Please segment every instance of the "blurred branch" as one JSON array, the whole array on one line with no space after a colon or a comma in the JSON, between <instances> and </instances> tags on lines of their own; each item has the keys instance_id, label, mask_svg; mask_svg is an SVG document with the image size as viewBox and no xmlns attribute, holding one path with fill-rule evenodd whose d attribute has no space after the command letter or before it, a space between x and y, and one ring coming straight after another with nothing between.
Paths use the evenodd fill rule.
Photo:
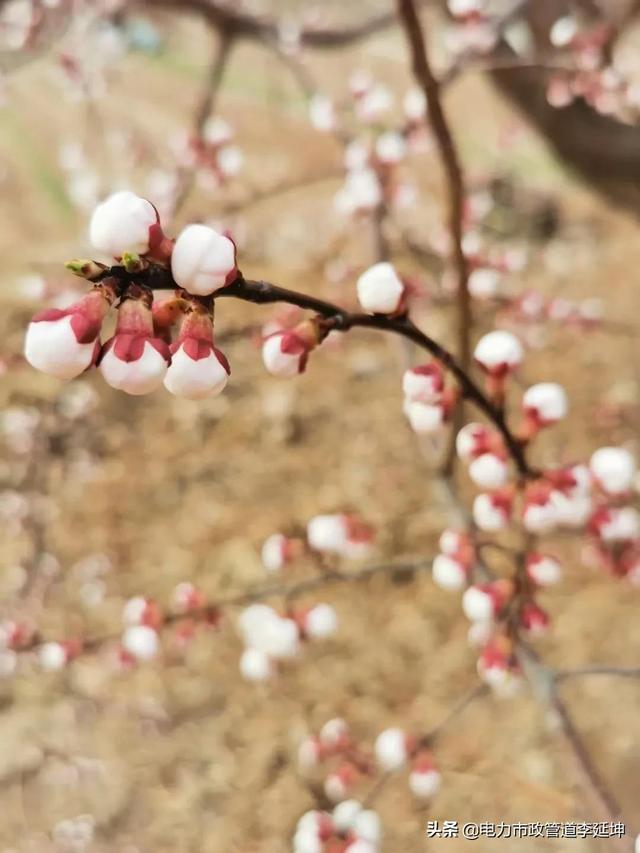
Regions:
<instances>
[{"instance_id":1,"label":"blurred branch","mask_svg":"<svg viewBox=\"0 0 640 853\"><path fill-rule=\"evenodd\" d=\"M556 680L560 681L576 677L595 675L602 675L625 678L640 678L640 667L629 667L601 664L595 664L569 669L561 669L556 672Z\"/></svg>"},{"instance_id":2,"label":"blurred branch","mask_svg":"<svg viewBox=\"0 0 640 853\"><path fill-rule=\"evenodd\" d=\"M397 0L399 16L404 27L411 54L413 73L427 100L430 121L446 176L449 207L449 229L451 244L452 261L457 273L457 290L458 356L461 369L468 371L471 355L470 338L473 322L468 284L468 263L463 248L463 227L465 196L464 180L458 151L443 108L440 95L441 84L432 70L424 36L414 0ZM452 474L455 461L455 436L461 423L462 406L457 406L451 437L443 469L445 476Z\"/></svg>"}]
</instances>

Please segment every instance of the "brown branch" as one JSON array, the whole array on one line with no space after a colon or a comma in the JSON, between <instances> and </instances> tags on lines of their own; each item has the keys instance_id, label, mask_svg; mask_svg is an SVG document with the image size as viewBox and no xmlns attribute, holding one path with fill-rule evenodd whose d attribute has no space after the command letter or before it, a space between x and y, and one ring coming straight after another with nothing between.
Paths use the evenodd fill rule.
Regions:
<instances>
[{"instance_id":1,"label":"brown branch","mask_svg":"<svg viewBox=\"0 0 640 853\"><path fill-rule=\"evenodd\" d=\"M413 74L427 99L430 123L433 130L446 178L449 210L448 221L451 244L452 262L457 274L457 291L458 353L459 362L463 370L468 371L471 359L471 348L470 337L472 326L471 302L468 287L468 263L463 248L463 226L465 195L464 179L459 154L442 105L440 92L441 84L432 69L422 28L414 0L397 0L398 12L405 31L411 54ZM452 434L443 469L445 476L452 473L455 462L455 435L464 415L459 406L454 417Z\"/></svg>"},{"instance_id":2,"label":"brown branch","mask_svg":"<svg viewBox=\"0 0 640 853\"><path fill-rule=\"evenodd\" d=\"M395 316L353 313L333 303L262 281L246 280L240 272L235 281L217 291L212 298L235 298L256 304L287 303L316 313L326 320L324 329L345 332L353 328L370 328L399 335L413 342L436 358L442 365L456 379L463 397L471 402L489 419L502 435L509 453L521 477L531 479L538 476L538 472L529 466L523 446L509 428L502 410L493 404L449 350L419 329L407 315ZM114 266L104 271L101 278L111 277L117 280L123 289L134 280L154 290L176 289L176 284L167 268L153 265L141 273L129 274L122 266Z\"/></svg>"},{"instance_id":3,"label":"brown branch","mask_svg":"<svg viewBox=\"0 0 640 853\"><path fill-rule=\"evenodd\" d=\"M555 677L557 681L578 677L596 675L601 675L631 679L640 678L640 667L627 667L603 664L595 664L569 669L564 669L556 671Z\"/></svg>"}]
</instances>

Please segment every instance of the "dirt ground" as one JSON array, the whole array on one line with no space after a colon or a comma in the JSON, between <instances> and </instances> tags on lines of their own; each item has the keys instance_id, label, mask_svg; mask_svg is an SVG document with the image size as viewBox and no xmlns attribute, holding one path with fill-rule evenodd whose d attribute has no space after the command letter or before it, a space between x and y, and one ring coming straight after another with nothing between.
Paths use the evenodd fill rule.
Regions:
<instances>
[{"instance_id":1,"label":"dirt ground","mask_svg":"<svg viewBox=\"0 0 640 853\"><path fill-rule=\"evenodd\" d=\"M30 464L7 447L0 463L2 487L40 494L41 521L21 535L7 521L2 529L1 615L21 612L14 565L29 562L33 545L59 560L60 573L36 577L32 608L44 637L118 633L124 599L141 592L166 603L176 582L190 579L215 598L265 581L258 550L269 533L299 529L318 512L354 509L378 529L375 560L390 562L430 556L450 515L446 498L432 472L433 451L421 452L401 413L402 348L373 334L356 332L313 358L306 376L288 383L265 376L257 349L245 334L223 344L234 370L227 391L214 401L190 404L163 393L135 400L113 391L93 375L65 388L18 365L0 380L1 406L33 406L44 412L43 448ZM265 687L252 686L239 678L236 610L225 613L219 631L201 633L182 659L167 643L165 662L116 675L104 654L83 658L61 674L45 676L30 668L0 683L0 850L36 853L73 849L52 834L60 821L88 813L96 820L94 853L286 853L297 817L314 804L312 780L301 779L294 762L298 742L332 716L344 716L367 743L387 724L422 733L437 723L475 681L475 664L458 596L442 592L425 573L403 581L380 577L353 587L329 587L308 599L330 601L338 611L341 629L330 643L314 645ZM531 192L554 193L562 226L551 243L534 249L533 263L513 288L603 299L606 317L624 324L622 332L549 330L544 350L529 352L520 383L555 379L571 389L572 416L539 443L537 462L581 460L601 443L636 443L639 405L636 272L640 259L637 226L576 185L528 132L505 154L497 142L516 119L477 76L470 76L453 88L448 103L470 174L479 175L506 165ZM60 95L47 55L10 75L9 105L0 112L2 175L2 356L20 353L23 324L38 306L15 295L17 277L33 269L57 276L61 261L86 252L86 218L68 203L56 160L58 145L80 135L97 160L141 191L149 169L161 164L168 137L188 120L207 61L207 38L194 27L172 33L168 57L127 59L117 68L108 97L93 116ZM464 840L425 840L425 820L550 821L597 819L553 719L527 691L514 700L481 699L441 737L434 751L445 782L429 809L415 806L401 773L376 800L384 825L384 853L467 850ZM243 47L235 55L219 110L237 124L251 186L273 186L283 179L337 170L339 150L308 128L296 87L268 53ZM639 591L590 568L575 540L550 536L549 548L566 560L566 579L542 600L554 619L551 633L538 650L551 663L564 667L594 662L637 663L640 651ZM330 205L338 182L326 181L250 208L229 224L247 234L241 256L244 273L353 302L353 283L327 284L319 270L341 230ZM602 677L571 682L563 691L596 761L637 833L640 774L640 683ZM344 71L360 62L402 88L407 79L401 38L387 34L356 54L315 58L313 68L322 85L339 94ZM606 841L474 841L474 851L606 851ZM425 229L437 221L441 193L436 159L429 153L415 165L430 206L409 225ZM268 310L224 302L217 311L219 335L266 319ZM243 194L242 184L214 197L197 190L180 219L218 215L222 204ZM134 128L143 154L131 171L109 147L120 124ZM433 336L452 342L448 310L422 307L420 321ZM346 251L355 264L368 262L369 236L354 226ZM94 555L107 555L112 568L96 580ZM490 309L480 308L478 333L493 323ZM313 570L303 563L290 570L292 581Z\"/></svg>"}]
</instances>

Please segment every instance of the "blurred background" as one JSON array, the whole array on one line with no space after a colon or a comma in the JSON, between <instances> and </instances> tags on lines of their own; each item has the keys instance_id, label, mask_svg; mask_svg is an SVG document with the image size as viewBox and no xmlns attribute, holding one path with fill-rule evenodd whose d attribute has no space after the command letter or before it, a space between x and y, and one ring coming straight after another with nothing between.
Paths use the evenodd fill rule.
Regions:
<instances>
[{"instance_id":1,"label":"blurred background","mask_svg":"<svg viewBox=\"0 0 640 853\"><path fill-rule=\"evenodd\" d=\"M289 323L287 312L221 299L216 312L218 343L232 363L232 376L224 395L205 402L186 402L163 391L137 399L113 391L94 373L66 385L38 374L22 362L22 338L30 316L46 305L68 305L85 287L63 269L66 259L90 255L87 222L95 203L115 189L130 188L157 204L169 235L195 220L225 226L237 239L242 272L354 307L356 277L385 251L416 284L416 320L429 334L455 349L447 264L442 251L445 202L440 164L428 127L401 164L398 192L382 224L346 214L336 197L344 183L344 140L404 125L403 100L412 85L403 34L391 25L338 47L299 49L300 30L353 28L391 11L389 2L279 2L211 4L232 12L278 21L275 38L234 38L216 93L208 82L218 74L222 31L193 3L60 3L11 2L0 5L1 59L0 154L2 287L0 413L0 617L36 625L43 638L119 636L125 600L140 594L167 604L177 583L193 581L214 601L267 580L260 558L261 543L274 531L297 534L316 513L354 511L376 529L374 561L391 563L431 557L442 529L455 520L449 492L435 472L444 444L414 436L402 413L401 373L421 357L385 337L357 330L314 353L305 376L286 382L266 375L259 354L259 334L266 322ZM298 742L333 716L345 717L365 742L389 724L420 732L434 726L477 678L458 597L435 587L428 575L374 577L365 583L328 587L301 600L332 602L341 622L335 639L313 646L265 685L247 684L238 672L237 610L228 609L215 630L200 630L184 650L165 636L162 660L134 668L117 666L109 643L60 672L42 673L34 660L0 653L0 850L9 851L272 853L289 850L296 819L317 802L318 779L300 777L295 758ZM516 330L529 347L518 384L557 380L570 391L571 416L535 446L536 464L582 461L602 443L637 447L638 407L637 181L633 79L640 79L635 22L630 16L615 56L629 83L624 97L582 125L589 92L559 109L561 127L553 124L540 97L577 59L566 50L541 80L520 76L512 87L501 59L439 8L430 8L425 18L435 65L441 72L463 57L464 69L446 89L445 102L470 187L472 236L501 269L487 299L475 294L476 336L497 326ZM384 851L463 850L463 840L425 840L425 820L554 821L591 818L577 775L549 714L525 691L513 699L483 698L439 739L436 752L443 788L428 808L413 803L402 778L385 787L376 803L384 824ZM567 566L563 583L542 598L553 627L538 649L551 664L566 667L600 661L634 665L640 652L637 586L603 573L580 538L557 535L548 544ZM637 787L640 777L638 681L602 678L568 683L564 692L593 756L627 814L637 822ZM388 91L390 103L371 123L354 113L349 81L360 69ZM212 167L198 145L212 116L230 136L226 170ZM606 841L525 839L504 843L521 851L610 849ZM340 105L344 134L318 129L319 93ZM509 51L530 50L536 21L511 33ZM567 152L568 113L591 152ZM571 307L554 322L541 308L554 300ZM295 581L315 571L303 558L288 571ZM580 27L592 32L579 4L568 4ZM627 4L610 5L615 22L627 15ZM474 494L462 473L457 485L464 499ZM474 849L495 850L495 842L484 838ZM500 66L495 80L481 69Z\"/></svg>"}]
</instances>

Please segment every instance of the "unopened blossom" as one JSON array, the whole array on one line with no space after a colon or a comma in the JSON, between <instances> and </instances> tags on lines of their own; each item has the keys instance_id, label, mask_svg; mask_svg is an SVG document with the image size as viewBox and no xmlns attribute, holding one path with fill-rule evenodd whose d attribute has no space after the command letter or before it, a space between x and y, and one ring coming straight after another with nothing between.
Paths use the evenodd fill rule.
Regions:
<instances>
[{"instance_id":1,"label":"unopened blossom","mask_svg":"<svg viewBox=\"0 0 640 853\"><path fill-rule=\"evenodd\" d=\"M197 303L193 303L187 310L183 319L177 340L170 346L171 362L164 378L164 387L174 395L194 400L217 396L226 386L230 373L230 367L225 355L214 346L213 323L212 314Z\"/></svg>"},{"instance_id":2,"label":"unopened blossom","mask_svg":"<svg viewBox=\"0 0 640 853\"><path fill-rule=\"evenodd\" d=\"M245 680L252 682L260 682L268 680L273 675L273 666L269 655L260 649L251 647L244 650L241 656L239 665L240 673Z\"/></svg>"},{"instance_id":3,"label":"unopened blossom","mask_svg":"<svg viewBox=\"0 0 640 853\"><path fill-rule=\"evenodd\" d=\"M331 636L336 632L338 624L337 615L334 608L327 604L318 604L307 611L302 620L302 625L305 635L313 639L324 639Z\"/></svg>"},{"instance_id":4,"label":"unopened blossom","mask_svg":"<svg viewBox=\"0 0 640 853\"><path fill-rule=\"evenodd\" d=\"M336 748L349 742L349 727L345 720L341 718L333 718L324 723L320 731L319 738L321 743L325 746Z\"/></svg>"},{"instance_id":5,"label":"unopened blossom","mask_svg":"<svg viewBox=\"0 0 640 853\"><path fill-rule=\"evenodd\" d=\"M536 384L527 389L523 395L522 406L532 434L538 429L555 423L566 417L568 410L568 399L564 389L560 384L548 382Z\"/></svg>"},{"instance_id":6,"label":"unopened blossom","mask_svg":"<svg viewBox=\"0 0 640 853\"><path fill-rule=\"evenodd\" d=\"M374 314L393 314L398 312L403 306L405 298L406 288L392 264L385 262L380 262L371 267L360 276L357 282L357 293L359 302L364 311Z\"/></svg>"},{"instance_id":7,"label":"unopened blossom","mask_svg":"<svg viewBox=\"0 0 640 853\"><path fill-rule=\"evenodd\" d=\"M326 777L324 784L324 790L327 797L333 802L339 802L347 797L358 777L358 772L351 762L344 762L338 766L335 770Z\"/></svg>"},{"instance_id":8,"label":"unopened blossom","mask_svg":"<svg viewBox=\"0 0 640 853\"><path fill-rule=\"evenodd\" d=\"M220 149L216 155L216 165L220 173L226 178L230 178L234 177L240 173L244 164L244 155L241 149L235 145L228 145Z\"/></svg>"},{"instance_id":9,"label":"unopened blossom","mask_svg":"<svg viewBox=\"0 0 640 853\"><path fill-rule=\"evenodd\" d=\"M502 457L492 453L485 453L472 460L469 466L469 475L474 484L483 489L495 490L504 486L508 479L508 464Z\"/></svg>"},{"instance_id":10,"label":"unopened blossom","mask_svg":"<svg viewBox=\"0 0 640 853\"><path fill-rule=\"evenodd\" d=\"M70 659L69 651L65 644L57 642L48 642L39 647L38 652L38 662L43 670L51 672L62 670L66 666Z\"/></svg>"},{"instance_id":11,"label":"unopened blossom","mask_svg":"<svg viewBox=\"0 0 640 853\"><path fill-rule=\"evenodd\" d=\"M177 584L172 593L172 602L174 610L180 613L189 613L199 610L204 607L206 599L204 593L191 582L186 581Z\"/></svg>"},{"instance_id":12,"label":"unopened blossom","mask_svg":"<svg viewBox=\"0 0 640 853\"><path fill-rule=\"evenodd\" d=\"M356 106L356 113L361 122L374 123L383 115L390 110L393 103L393 97L391 91L385 86L381 84L377 84L367 89L362 96L357 99Z\"/></svg>"},{"instance_id":13,"label":"unopened blossom","mask_svg":"<svg viewBox=\"0 0 640 853\"><path fill-rule=\"evenodd\" d=\"M306 369L309 353L319 344L318 326L312 321L304 321L292 329L273 333L265 339L262 348L262 354L263 362L268 372L275 376L283 378L291 378L301 373Z\"/></svg>"},{"instance_id":14,"label":"unopened blossom","mask_svg":"<svg viewBox=\"0 0 640 853\"><path fill-rule=\"evenodd\" d=\"M314 853L318 850L322 853L325 841L333 835L334 829L332 818L328 813L315 810L306 812L298 821L293 841L294 845L294 853Z\"/></svg>"},{"instance_id":15,"label":"unopened blossom","mask_svg":"<svg viewBox=\"0 0 640 853\"><path fill-rule=\"evenodd\" d=\"M485 335L478 342L474 351L474 356L479 365L490 375L498 377L504 376L519 366L523 358L523 352L521 343L512 333L501 330L496 330Z\"/></svg>"},{"instance_id":16,"label":"unopened blossom","mask_svg":"<svg viewBox=\"0 0 640 853\"><path fill-rule=\"evenodd\" d=\"M355 558L366 556L370 550L373 538L373 533L371 529L356 517L348 514L337 514L333 515L320 515L311 519L307 526L307 537L310 547L315 550L326 553Z\"/></svg>"},{"instance_id":17,"label":"unopened blossom","mask_svg":"<svg viewBox=\"0 0 640 853\"><path fill-rule=\"evenodd\" d=\"M605 542L610 543L624 542L634 540L640 536L640 515L633 507L603 507L595 512L590 522L591 529Z\"/></svg>"},{"instance_id":18,"label":"unopened blossom","mask_svg":"<svg viewBox=\"0 0 640 853\"><path fill-rule=\"evenodd\" d=\"M403 406L403 410L409 421L412 430L418 434L429 434L437 432L445 425L446 415L445 407L440 403L428 403L417 400L406 400Z\"/></svg>"},{"instance_id":19,"label":"unopened blossom","mask_svg":"<svg viewBox=\"0 0 640 853\"><path fill-rule=\"evenodd\" d=\"M403 99L403 107L405 115L410 122L415 123L422 121L426 116L428 108L427 100L423 90L417 87L412 87L406 93Z\"/></svg>"},{"instance_id":20,"label":"unopened blossom","mask_svg":"<svg viewBox=\"0 0 640 853\"><path fill-rule=\"evenodd\" d=\"M33 367L59 379L67 380L77 377L95 362L99 353L99 338L102 324L116 297L116 292L111 282L107 281L93 287L91 291L74 304L65 309L48 309L36 314L30 323L26 335L24 347L25 358Z\"/></svg>"},{"instance_id":21,"label":"unopened blossom","mask_svg":"<svg viewBox=\"0 0 640 853\"><path fill-rule=\"evenodd\" d=\"M400 728L389 728L380 733L376 739L374 747L375 756L378 764L383 771L392 771L397 770L406 764L409 757L409 742L406 734Z\"/></svg>"},{"instance_id":22,"label":"unopened blossom","mask_svg":"<svg viewBox=\"0 0 640 853\"><path fill-rule=\"evenodd\" d=\"M423 754L418 756L414 763L409 776L409 787L414 796L420 799L429 800L437 793L441 785L441 775L437 769L430 755Z\"/></svg>"},{"instance_id":23,"label":"unopened blossom","mask_svg":"<svg viewBox=\"0 0 640 853\"><path fill-rule=\"evenodd\" d=\"M524 630L530 634L536 636L546 633L550 620L548 614L534 602L529 601L524 604L520 613L520 622Z\"/></svg>"},{"instance_id":24,"label":"unopened blossom","mask_svg":"<svg viewBox=\"0 0 640 853\"><path fill-rule=\"evenodd\" d=\"M399 133L395 131L387 131L379 136L375 144L375 154L379 162L385 165L395 165L399 163L406 157L407 151L407 144L405 138Z\"/></svg>"},{"instance_id":25,"label":"unopened blossom","mask_svg":"<svg viewBox=\"0 0 640 853\"><path fill-rule=\"evenodd\" d=\"M125 604L122 615L123 624L128 626L135 625L145 625L155 629L159 627L162 622L162 614L158 605L154 600L141 596L136 596L129 599Z\"/></svg>"},{"instance_id":26,"label":"unopened blossom","mask_svg":"<svg viewBox=\"0 0 640 853\"><path fill-rule=\"evenodd\" d=\"M210 145L216 147L220 147L228 144L234 138L234 132L233 128L227 120L219 116L212 116L207 119L204 125L202 132L203 139Z\"/></svg>"},{"instance_id":27,"label":"unopened blossom","mask_svg":"<svg viewBox=\"0 0 640 853\"><path fill-rule=\"evenodd\" d=\"M351 216L361 213L367 213L376 209L380 204L383 198L381 185L376 173L371 167L348 170L343 187L337 193L334 200L335 208L343 215Z\"/></svg>"},{"instance_id":28,"label":"unopened blossom","mask_svg":"<svg viewBox=\"0 0 640 853\"><path fill-rule=\"evenodd\" d=\"M286 617L282 617L272 608L265 605L252 605L244 611L240 618L240 627L247 645L258 649L274 659L281 659L290 658L296 655L299 649L299 631L295 621Z\"/></svg>"},{"instance_id":29,"label":"unopened blossom","mask_svg":"<svg viewBox=\"0 0 640 853\"><path fill-rule=\"evenodd\" d=\"M484 454L497 451L502 451L503 445L501 437L493 430L479 423L469 423L460 429L456 437L456 451L458 456L463 462L468 463Z\"/></svg>"},{"instance_id":30,"label":"unopened blossom","mask_svg":"<svg viewBox=\"0 0 640 853\"><path fill-rule=\"evenodd\" d=\"M499 294L501 278L497 270L489 268L476 268L470 274L468 280L468 290L472 297L482 300L486 300L494 298Z\"/></svg>"},{"instance_id":31,"label":"unopened blossom","mask_svg":"<svg viewBox=\"0 0 640 853\"><path fill-rule=\"evenodd\" d=\"M487 644L480 654L477 665L478 672L483 681L489 685L498 695L508 698L519 691L521 684L521 678L513 659L512 651L498 639Z\"/></svg>"},{"instance_id":32,"label":"unopened blossom","mask_svg":"<svg viewBox=\"0 0 640 853\"><path fill-rule=\"evenodd\" d=\"M522 524L529 533L543 534L549 532L558 525L558 516L556 506L552 498L552 490L543 485L534 484L526 488L522 510Z\"/></svg>"},{"instance_id":33,"label":"unopened blossom","mask_svg":"<svg viewBox=\"0 0 640 853\"><path fill-rule=\"evenodd\" d=\"M634 458L630 452L623 448L615 447L604 447L599 449L592 455L589 465L593 477L602 490L612 495L618 495L626 493L632 489L636 473L636 464Z\"/></svg>"},{"instance_id":34,"label":"unopened blossom","mask_svg":"<svg viewBox=\"0 0 640 853\"><path fill-rule=\"evenodd\" d=\"M437 403L444 387L444 378L442 369L436 362L432 361L406 370L403 376L402 385L404 395L408 400L429 403Z\"/></svg>"},{"instance_id":35,"label":"unopened blossom","mask_svg":"<svg viewBox=\"0 0 640 853\"><path fill-rule=\"evenodd\" d=\"M95 249L106 255L117 258L128 252L143 255L156 248L162 243L164 237L156 208L147 200L129 191L121 191L113 194L95 208L90 223L90 240Z\"/></svg>"},{"instance_id":36,"label":"unopened blossom","mask_svg":"<svg viewBox=\"0 0 640 853\"><path fill-rule=\"evenodd\" d=\"M550 42L555 47L565 47L571 44L578 32L578 24L575 18L571 15L566 15L556 20L552 26L549 35Z\"/></svg>"},{"instance_id":37,"label":"unopened blossom","mask_svg":"<svg viewBox=\"0 0 640 853\"><path fill-rule=\"evenodd\" d=\"M335 830L339 833L344 833L353 828L354 822L357 816L363 811L363 807L361 803L354 799L348 799L341 802L333 809L331 816Z\"/></svg>"},{"instance_id":38,"label":"unopened blossom","mask_svg":"<svg viewBox=\"0 0 640 853\"><path fill-rule=\"evenodd\" d=\"M315 736L310 736L303 739L299 745L297 752L298 765L301 770L308 770L317 766L324 757L324 750L319 738Z\"/></svg>"},{"instance_id":39,"label":"unopened blossom","mask_svg":"<svg viewBox=\"0 0 640 853\"><path fill-rule=\"evenodd\" d=\"M382 833L380 819L377 813L371 809L362 809L356 814L351 828L351 832L357 840L377 846L381 839Z\"/></svg>"},{"instance_id":40,"label":"unopened blossom","mask_svg":"<svg viewBox=\"0 0 640 853\"><path fill-rule=\"evenodd\" d=\"M125 295L119 307L115 335L104 344L100 355L99 368L106 382L112 387L133 395L143 395L151 392L161 385L167 371L171 358L169 347L163 340L155 336L151 306L151 293L145 289L132 284Z\"/></svg>"},{"instance_id":41,"label":"unopened blossom","mask_svg":"<svg viewBox=\"0 0 640 853\"><path fill-rule=\"evenodd\" d=\"M325 132L333 131L336 127L337 121L334 103L329 97L322 95L314 95L309 102L309 116L312 126L317 130Z\"/></svg>"},{"instance_id":42,"label":"unopened blossom","mask_svg":"<svg viewBox=\"0 0 640 853\"><path fill-rule=\"evenodd\" d=\"M470 621L489 621L496 617L505 605L513 593L512 583L508 581L495 581L489 583L472 585L466 590L462 599L462 610Z\"/></svg>"},{"instance_id":43,"label":"unopened blossom","mask_svg":"<svg viewBox=\"0 0 640 853\"><path fill-rule=\"evenodd\" d=\"M193 295L206 296L233 282L237 276L236 249L234 242L228 237L203 224L193 224L185 227L178 236L171 255L171 272L177 284Z\"/></svg>"},{"instance_id":44,"label":"unopened blossom","mask_svg":"<svg viewBox=\"0 0 640 853\"><path fill-rule=\"evenodd\" d=\"M568 494L559 490L553 490L549 497L557 525L571 529L577 529L583 527L588 521L592 513L593 507L593 500L589 494Z\"/></svg>"},{"instance_id":45,"label":"unopened blossom","mask_svg":"<svg viewBox=\"0 0 640 853\"><path fill-rule=\"evenodd\" d=\"M263 544L261 551L261 557L264 568L269 572L279 572L293 557L295 549L295 541L279 533L275 533L268 537Z\"/></svg>"},{"instance_id":46,"label":"unopened blossom","mask_svg":"<svg viewBox=\"0 0 640 853\"><path fill-rule=\"evenodd\" d=\"M439 547L442 553L462 560L466 564L470 564L473 559L473 547L469 536L466 532L451 528L447 528L441 534L439 540Z\"/></svg>"},{"instance_id":47,"label":"unopened blossom","mask_svg":"<svg viewBox=\"0 0 640 853\"><path fill-rule=\"evenodd\" d=\"M482 530L486 532L495 532L503 529L508 525L511 515L511 499L505 495L496 493L494 494L480 494L475 498L472 511L474 520L477 526Z\"/></svg>"},{"instance_id":48,"label":"unopened blossom","mask_svg":"<svg viewBox=\"0 0 640 853\"><path fill-rule=\"evenodd\" d=\"M558 583L562 576L562 567L558 560L550 556L539 553L532 553L527 555L526 564L526 568L527 574L531 581L538 586L549 586Z\"/></svg>"},{"instance_id":49,"label":"unopened blossom","mask_svg":"<svg viewBox=\"0 0 640 853\"><path fill-rule=\"evenodd\" d=\"M467 567L455 558L444 554L440 554L433 560L432 571L433 580L436 584L443 589L452 590L461 590L467 581L468 572Z\"/></svg>"},{"instance_id":50,"label":"unopened blossom","mask_svg":"<svg viewBox=\"0 0 640 853\"><path fill-rule=\"evenodd\" d=\"M153 628L146 625L132 625L125 630L122 637L122 645L125 651L138 661L147 661L156 657L159 650L159 638L157 632Z\"/></svg>"}]
</instances>

